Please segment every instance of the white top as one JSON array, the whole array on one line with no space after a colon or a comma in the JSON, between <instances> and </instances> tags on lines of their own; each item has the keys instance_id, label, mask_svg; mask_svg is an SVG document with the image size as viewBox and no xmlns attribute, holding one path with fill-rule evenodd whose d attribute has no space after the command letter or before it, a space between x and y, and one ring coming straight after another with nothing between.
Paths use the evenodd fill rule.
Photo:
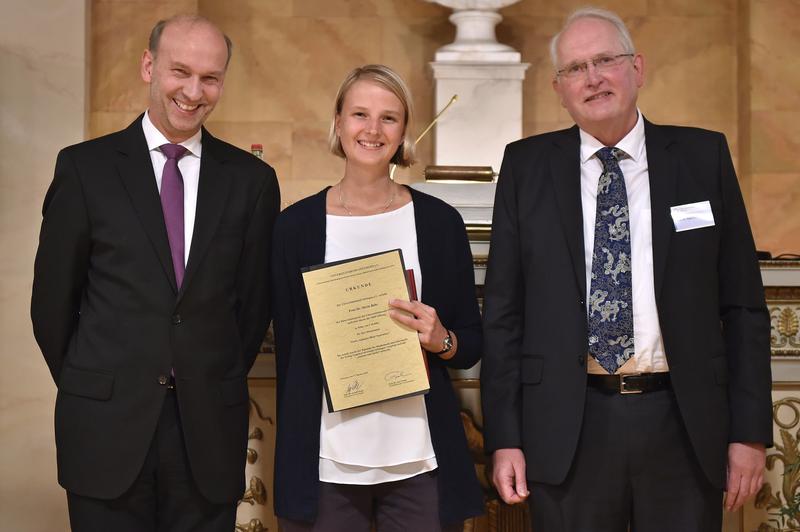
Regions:
<instances>
[{"instance_id":1,"label":"white top","mask_svg":"<svg viewBox=\"0 0 800 532\"><path fill-rule=\"evenodd\" d=\"M321 414L319 476L321 481L342 484L376 484L404 479L435 469L437 462L432 445L424 396L420 395L368 405L329 414L323 392L323 405ZM325 263L401 248L406 269L413 269L418 297L422 292L422 279L418 255L413 201L395 211L369 216L343 216L327 215Z\"/></svg>"},{"instance_id":2,"label":"white top","mask_svg":"<svg viewBox=\"0 0 800 532\"><path fill-rule=\"evenodd\" d=\"M617 373L650 372L669 371L662 338L655 298L653 262L650 189L643 117L639 111L636 126L615 146L629 155L618 162L624 177L629 205L632 263L632 294L635 355L620 368ZM581 188L586 276L586 291L590 290L598 181L604 168L595 153L605 146L600 141L580 129ZM604 369L589 355L588 372L593 373L606 373ZM587 314L589 301L587 296Z\"/></svg>"},{"instance_id":3,"label":"white top","mask_svg":"<svg viewBox=\"0 0 800 532\"><path fill-rule=\"evenodd\" d=\"M188 261L195 220L201 157L201 129L193 136L179 144L187 148L188 152L177 162L184 184L184 231L185 243L184 266ZM142 125L154 172L158 189L160 193L164 165L167 160L166 156L160 151L159 147L170 142L155 126L149 118L149 111L144 114Z\"/></svg>"}]
</instances>

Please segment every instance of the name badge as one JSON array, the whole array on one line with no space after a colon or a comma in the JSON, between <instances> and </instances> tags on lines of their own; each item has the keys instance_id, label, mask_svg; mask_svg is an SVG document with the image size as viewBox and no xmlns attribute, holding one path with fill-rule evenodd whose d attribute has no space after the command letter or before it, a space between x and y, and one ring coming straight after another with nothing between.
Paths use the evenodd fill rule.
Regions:
<instances>
[{"instance_id":1,"label":"name badge","mask_svg":"<svg viewBox=\"0 0 800 532\"><path fill-rule=\"evenodd\" d=\"M709 201L699 202L681 205L671 207L671 214L674 224L676 232L680 232L695 229L714 226L715 223L711 206Z\"/></svg>"}]
</instances>

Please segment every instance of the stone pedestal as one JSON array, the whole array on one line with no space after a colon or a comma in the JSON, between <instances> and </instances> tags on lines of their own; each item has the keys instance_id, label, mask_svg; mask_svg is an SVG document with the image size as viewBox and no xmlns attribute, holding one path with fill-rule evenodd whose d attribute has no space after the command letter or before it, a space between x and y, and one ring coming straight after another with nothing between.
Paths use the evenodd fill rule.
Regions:
<instances>
[{"instance_id":1,"label":"stone pedestal","mask_svg":"<svg viewBox=\"0 0 800 532\"><path fill-rule=\"evenodd\" d=\"M522 83L529 64L521 62L521 54L509 46L498 42L495 35L495 27L503 17L496 11L519 0L427 0L452 8L455 12L448 18L456 27L456 41L439 48L431 65L436 85L435 108L437 112L445 107L454 95L458 96L457 102L440 118L435 131L435 164L451 166L491 166L495 172L499 171L505 144L520 138L522 134Z\"/></svg>"},{"instance_id":2,"label":"stone pedestal","mask_svg":"<svg viewBox=\"0 0 800 532\"><path fill-rule=\"evenodd\" d=\"M495 171L499 171L505 145L520 138L522 134L522 84L528 64L519 62L519 52L498 52L503 58L516 54L517 62L461 61L440 61L437 52L437 60L431 63L436 84L436 110L442 109L456 93L459 100L439 119L435 131L435 160L437 165L462 165L491 166ZM442 55L492 56L492 53L481 54L474 52L442 52Z\"/></svg>"},{"instance_id":3,"label":"stone pedestal","mask_svg":"<svg viewBox=\"0 0 800 532\"><path fill-rule=\"evenodd\" d=\"M436 109L442 109L456 93L459 100L438 120L435 131L435 164L445 166L491 166L494 172L499 172L506 144L522 137L522 84L528 64L519 62L519 52L507 50L488 52L440 50L431 64L436 82ZM478 226L488 227L491 223L496 183L450 183L430 181L413 185L418 189L442 199L458 209L468 228ZM470 232L470 239L473 256L485 256L488 246L488 240ZM470 58L463 61L440 61L443 56L451 59Z\"/></svg>"}]
</instances>

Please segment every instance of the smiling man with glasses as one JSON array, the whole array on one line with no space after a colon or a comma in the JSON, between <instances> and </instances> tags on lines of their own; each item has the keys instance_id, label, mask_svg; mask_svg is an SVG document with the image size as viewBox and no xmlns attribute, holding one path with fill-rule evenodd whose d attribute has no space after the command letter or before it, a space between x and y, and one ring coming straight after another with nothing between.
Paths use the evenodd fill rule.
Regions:
<instances>
[{"instance_id":1,"label":"smiling man with glasses","mask_svg":"<svg viewBox=\"0 0 800 532\"><path fill-rule=\"evenodd\" d=\"M602 72L606 71L622 63L625 58L636 56L632 52L612 55L600 55L587 61L571 63L563 68L556 71L557 77L569 79L574 79L582 75L586 75L589 68L589 64L593 66L595 70Z\"/></svg>"},{"instance_id":2,"label":"smiling man with glasses","mask_svg":"<svg viewBox=\"0 0 800 532\"><path fill-rule=\"evenodd\" d=\"M486 450L493 453L493 482L506 503L530 501L534 529L549 532L709 532L721 529L722 491L726 509L736 510L761 487L766 446L772 444L769 321L752 237L725 136L696 128L653 125L637 109L638 92L644 82L644 57L636 51L627 29L615 13L588 7L572 14L551 43L554 90L576 124L573 128L523 139L507 146L498 183L484 305L486 343L481 375Z\"/></svg>"}]
</instances>

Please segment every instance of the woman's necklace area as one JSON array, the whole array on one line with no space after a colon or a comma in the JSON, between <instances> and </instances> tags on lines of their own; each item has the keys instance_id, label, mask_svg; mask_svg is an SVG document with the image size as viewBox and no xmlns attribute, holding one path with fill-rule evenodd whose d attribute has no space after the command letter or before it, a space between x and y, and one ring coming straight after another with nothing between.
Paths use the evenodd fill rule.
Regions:
<instances>
[{"instance_id":1,"label":"woman's necklace area","mask_svg":"<svg viewBox=\"0 0 800 532\"><path fill-rule=\"evenodd\" d=\"M348 216L354 216L347 204L345 198L342 185L342 181L338 182L339 194L339 200L340 206L344 209ZM389 198L380 210L373 214L378 214L385 213L392 204L396 197L397 187L391 182L392 191Z\"/></svg>"}]
</instances>

